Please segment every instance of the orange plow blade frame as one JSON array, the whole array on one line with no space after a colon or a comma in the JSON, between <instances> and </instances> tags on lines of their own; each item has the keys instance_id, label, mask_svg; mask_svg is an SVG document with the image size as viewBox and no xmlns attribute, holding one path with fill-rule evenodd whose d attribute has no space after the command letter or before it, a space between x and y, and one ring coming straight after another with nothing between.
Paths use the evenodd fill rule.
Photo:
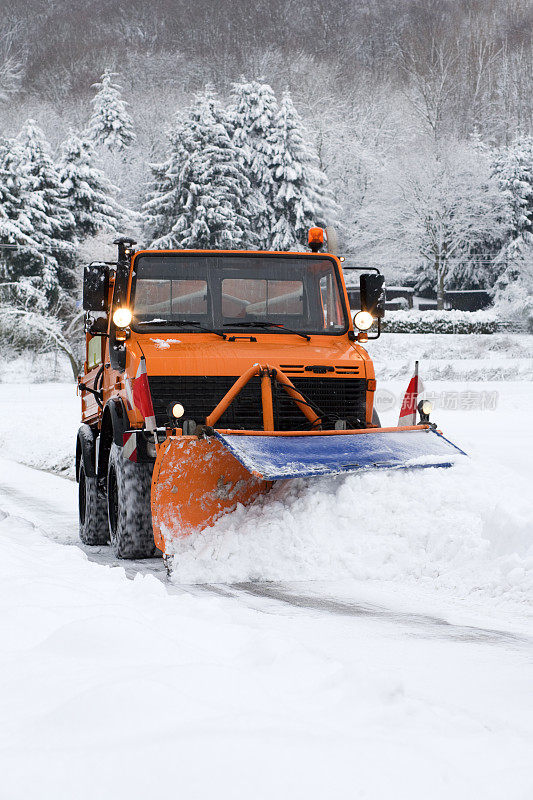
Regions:
<instances>
[{"instance_id":1,"label":"orange plow blade frame","mask_svg":"<svg viewBox=\"0 0 533 800\"><path fill-rule=\"evenodd\" d=\"M200 439L195 436L168 437L159 449L153 475L151 496L154 537L157 547L164 553L168 553L168 543L174 539L181 538L212 525L222 515L234 509L238 503L247 504L260 494L267 491L273 483L251 474L216 438Z\"/></svg>"}]
</instances>

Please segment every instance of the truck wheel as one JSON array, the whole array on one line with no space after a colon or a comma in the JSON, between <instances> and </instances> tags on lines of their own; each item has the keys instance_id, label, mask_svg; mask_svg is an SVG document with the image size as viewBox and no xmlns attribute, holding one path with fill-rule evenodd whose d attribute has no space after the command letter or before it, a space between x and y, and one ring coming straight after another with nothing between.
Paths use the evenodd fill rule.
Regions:
<instances>
[{"instance_id":1,"label":"truck wheel","mask_svg":"<svg viewBox=\"0 0 533 800\"><path fill-rule=\"evenodd\" d=\"M109 530L112 545L118 558L131 559L155 557L157 550L153 536L150 497L153 464L147 463L135 463L123 457L122 449L113 443L109 458L107 488L107 499Z\"/></svg>"},{"instance_id":2,"label":"truck wheel","mask_svg":"<svg viewBox=\"0 0 533 800\"><path fill-rule=\"evenodd\" d=\"M78 494L79 504L79 535L82 542L88 545L105 545L109 540L109 530L108 526L106 500L98 495L96 477L87 477L82 461L79 472L79 490Z\"/></svg>"}]
</instances>

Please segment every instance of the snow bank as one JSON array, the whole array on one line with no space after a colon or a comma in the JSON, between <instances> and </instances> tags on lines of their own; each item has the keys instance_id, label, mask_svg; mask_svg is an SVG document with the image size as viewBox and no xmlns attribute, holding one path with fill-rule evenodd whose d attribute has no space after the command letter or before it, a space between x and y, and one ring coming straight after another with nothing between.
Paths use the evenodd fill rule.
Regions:
<instances>
[{"instance_id":1,"label":"snow bank","mask_svg":"<svg viewBox=\"0 0 533 800\"><path fill-rule=\"evenodd\" d=\"M177 582L237 582L251 580L305 580L351 578L366 580L412 582L448 590L458 597L477 595L525 605L533 601L533 512L528 498L530 485L508 470L470 460L453 468L369 473L338 478L277 483L271 493L247 508L241 507L198 536L176 542L173 579Z\"/></svg>"},{"instance_id":2,"label":"snow bank","mask_svg":"<svg viewBox=\"0 0 533 800\"><path fill-rule=\"evenodd\" d=\"M66 383L16 384L0 383L0 454L4 457L31 466L56 472L70 478L74 478L74 463L76 435L80 422L80 406L75 383Z\"/></svg>"}]
</instances>

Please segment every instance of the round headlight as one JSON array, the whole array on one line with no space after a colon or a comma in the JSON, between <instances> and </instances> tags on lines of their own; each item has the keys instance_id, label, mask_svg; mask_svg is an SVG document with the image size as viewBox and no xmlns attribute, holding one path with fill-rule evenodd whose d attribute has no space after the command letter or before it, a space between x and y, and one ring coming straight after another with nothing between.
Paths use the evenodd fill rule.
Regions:
<instances>
[{"instance_id":1,"label":"round headlight","mask_svg":"<svg viewBox=\"0 0 533 800\"><path fill-rule=\"evenodd\" d=\"M178 403L175 403L172 407L172 412L173 416L177 419L181 418L184 414L185 410L182 404Z\"/></svg>"},{"instance_id":2,"label":"round headlight","mask_svg":"<svg viewBox=\"0 0 533 800\"><path fill-rule=\"evenodd\" d=\"M433 408L433 404L432 402L428 400L423 400L420 405L420 412L427 416L428 415L432 412Z\"/></svg>"},{"instance_id":3,"label":"round headlight","mask_svg":"<svg viewBox=\"0 0 533 800\"><path fill-rule=\"evenodd\" d=\"M132 320L132 312L127 308L119 308L114 311L113 317L113 321L116 327L121 328L125 328L129 326Z\"/></svg>"},{"instance_id":4,"label":"round headlight","mask_svg":"<svg viewBox=\"0 0 533 800\"><path fill-rule=\"evenodd\" d=\"M372 326L373 322L373 317L369 312L365 311L359 311L354 316L353 320L355 327L362 331L366 331Z\"/></svg>"}]
</instances>

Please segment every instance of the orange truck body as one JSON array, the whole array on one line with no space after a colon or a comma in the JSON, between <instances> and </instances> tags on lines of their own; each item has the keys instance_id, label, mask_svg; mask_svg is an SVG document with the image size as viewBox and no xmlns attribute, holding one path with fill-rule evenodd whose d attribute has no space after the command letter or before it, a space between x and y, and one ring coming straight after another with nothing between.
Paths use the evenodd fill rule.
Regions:
<instances>
[{"instance_id":1,"label":"orange truck body","mask_svg":"<svg viewBox=\"0 0 533 800\"><path fill-rule=\"evenodd\" d=\"M273 481L371 469L449 466L462 451L442 436L419 403L420 424L395 428L381 428L374 410L375 378L373 363L362 344L369 339L367 331L377 323L377 339L384 310L383 276L370 267L360 279L361 309L352 320L340 258L319 252L323 239L322 229L311 229L309 253L214 250L133 250L131 240L118 239L118 262L87 265L84 275L84 307L86 311L86 362L79 384L83 417L76 444L76 472L79 483L80 535L85 544L112 544L121 558L151 557L157 548L166 555L173 553L176 540L205 528L241 503L245 505L270 488Z\"/></svg>"}]
</instances>

